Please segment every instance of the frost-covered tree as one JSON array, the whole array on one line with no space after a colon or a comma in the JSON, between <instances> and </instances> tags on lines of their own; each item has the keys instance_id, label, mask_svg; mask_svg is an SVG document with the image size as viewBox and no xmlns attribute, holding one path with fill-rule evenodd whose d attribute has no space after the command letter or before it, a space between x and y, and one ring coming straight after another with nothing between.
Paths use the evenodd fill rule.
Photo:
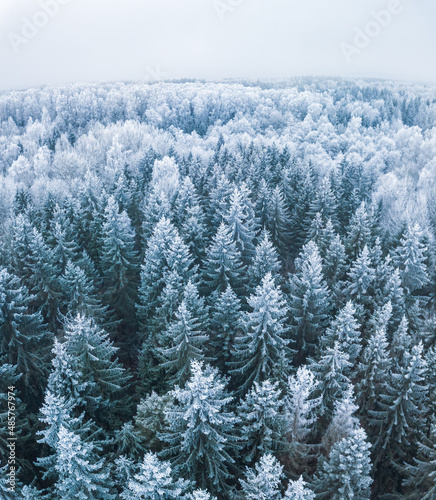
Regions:
<instances>
[{"instance_id":1,"label":"frost-covered tree","mask_svg":"<svg viewBox=\"0 0 436 500\"><path fill-rule=\"evenodd\" d=\"M338 341L343 351L349 355L349 361L353 367L354 366L359 356L361 350L360 327L356 319L356 310L350 300L339 312L324 334L320 339L321 350L333 346Z\"/></svg>"},{"instance_id":2,"label":"frost-covered tree","mask_svg":"<svg viewBox=\"0 0 436 500\"><path fill-rule=\"evenodd\" d=\"M105 303L109 305L114 314L116 320L122 320L122 328L134 329L136 325L136 314L135 310L137 279L137 275L139 271L138 255L135 249L135 234L128 215L125 211L120 212L119 205L114 198L109 197L105 211L105 220L102 230L102 251L101 266L103 271L105 291L104 295ZM126 337L127 333L123 332L122 336ZM128 341L123 338L120 342Z\"/></svg>"},{"instance_id":3,"label":"frost-covered tree","mask_svg":"<svg viewBox=\"0 0 436 500\"><path fill-rule=\"evenodd\" d=\"M298 480L294 481L289 481L287 489L284 496L284 500L315 500L315 495L313 491L308 487L301 476Z\"/></svg>"},{"instance_id":4,"label":"frost-covered tree","mask_svg":"<svg viewBox=\"0 0 436 500\"><path fill-rule=\"evenodd\" d=\"M55 468L58 474L58 478L55 484L55 491L57 496L65 500L86 500L90 498L106 500L114 499L116 497L111 492L112 483L109 476L109 472L105 470L104 461L95 459L94 454L94 449L92 443L82 441L79 435L61 425L58 435L58 441L56 447L56 461Z\"/></svg>"},{"instance_id":5,"label":"frost-covered tree","mask_svg":"<svg viewBox=\"0 0 436 500\"><path fill-rule=\"evenodd\" d=\"M406 456L408 447L415 442L423 425L422 416L425 412L425 399L428 388L425 384L425 377L427 365L423 357L423 347L421 343L412 348L408 364L403 367L399 373L392 372L386 383L385 390L380 394L379 409L372 412L373 418L372 424L378 429L375 445L375 463L386 465L402 459Z\"/></svg>"},{"instance_id":6,"label":"frost-covered tree","mask_svg":"<svg viewBox=\"0 0 436 500\"><path fill-rule=\"evenodd\" d=\"M29 406L42 396L47 377L49 360L48 356L52 336L48 331L39 312L32 312L30 306L32 299L25 286L21 285L19 279L4 268L0 268L0 361L15 366L20 378L16 383Z\"/></svg>"},{"instance_id":7,"label":"frost-covered tree","mask_svg":"<svg viewBox=\"0 0 436 500\"><path fill-rule=\"evenodd\" d=\"M232 358L232 354L235 338L241 333L242 327L241 302L229 285L226 290L220 294L212 306L211 310L210 333L210 343L211 347L210 352L216 361L216 365L222 373L226 373Z\"/></svg>"},{"instance_id":8,"label":"frost-covered tree","mask_svg":"<svg viewBox=\"0 0 436 500\"><path fill-rule=\"evenodd\" d=\"M269 237L268 232L263 231L259 239L259 243L256 247L255 251L255 255L252 263L248 270L248 272L250 279L250 287L253 289L260 284L262 280L268 272L277 280L281 267L276 249L275 248Z\"/></svg>"},{"instance_id":9,"label":"frost-covered tree","mask_svg":"<svg viewBox=\"0 0 436 500\"><path fill-rule=\"evenodd\" d=\"M242 335L235 339L233 368L230 373L241 380L240 391L244 392L248 391L254 382L262 382L268 379L283 382L287 379L289 373L290 351L288 345L287 333L285 321L288 310L282 293L275 283L270 273L268 273L257 288L256 293L247 300L251 310L245 315Z\"/></svg>"},{"instance_id":10,"label":"frost-covered tree","mask_svg":"<svg viewBox=\"0 0 436 500\"><path fill-rule=\"evenodd\" d=\"M284 399L284 423L286 436L288 442L286 453L289 458L289 468L293 473L297 475L306 470L308 463L313 459L314 451L313 446L309 443L309 438L317 418L316 412L321 402L320 398L315 397L315 393L319 383L315 379L314 374L305 366L300 366L295 375L289 378L287 390L287 394Z\"/></svg>"},{"instance_id":11,"label":"frost-covered tree","mask_svg":"<svg viewBox=\"0 0 436 500\"><path fill-rule=\"evenodd\" d=\"M436 426L432 424L429 437L422 437L418 445L418 452L417 457L414 457L413 462L408 464L403 468L406 475L406 479L402 482L406 492L404 497L411 500L430 500L436 497Z\"/></svg>"},{"instance_id":12,"label":"frost-covered tree","mask_svg":"<svg viewBox=\"0 0 436 500\"><path fill-rule=\"evenodd\" d=\"M189 482L182 479L174 479L172 469L169 462L163 462L159 460L156 454L148 452L141 463L139 472L128 482L127 486L120 496L126 500L136 500L140 499L149 500L167 500L185 498L184 495L189 487Z\"/></svg>"},{"instance_id":13,"label":"frost-covered tree","mask_svg":"<svg viewBox=\"0 0 436 500\"><path fill-rule=\"evenodd\" d=\"M229 210L224 219L226 222L233 240L235 242L237 250L240 252L241 258L244 265L249 265L254 257L255 251L254 241L255 242L256 229L254 207L249 197L250 193L245 184L240 187L236 187L233 192L230 198L230 205Z\"/></svg>"},{"instance_id":14,"label":"frost-covered tree","mask_svg":"<svg viewBox=\"0 0 436 500\"><path fill-rule=\"evenodd\" d=\"M367 211L365 202L363 202L357 209L350 221L346 242L348 254L350 255L352 259L357 259L357 258L363 250L365 246L370 246L372 237L370 216Z\"/></svg>"},{"instance_id":15,"label":"frost-covered tree","mask_svg":"<svg viewBox=\"0 0 436 500\"><path fill-rule=\"evenodd\" d=\"M423 288L428 283L427 260L427 249L422 242L423 235L420 227L417 225L409 227L401 241L395 256L395 264L399 267L402 284L405 290L410 294Z\"/></svg>"},{"instance_id":16,"label":"frost-covered tree","mask_svg":"<svg viewBox=\"0 0 436 500\"><path fill-rule=\"evenodd\" d=\"M245 287L244 270L240 253L236 246L236 244L232 239L232 235L229 228L222 222L207 252L207 257L204 268L204 277L205 289L208 293L221 294L229 285L240 296L243 292Z\"/></svg>"},{"instance_id":17,"label":"frost-covered tree","mask_svg":"<svg viewBox=\"0 0 436 500\"><path fill-rule=\"evenodd\" d=\"M243 448L242 455L247 462L257 461L261 455L279 451L283 446L283 442L282 438L284 430L282 410L283 402L281 399L281 393L277 382L273 384L268 380L261 383L254 382L253 386L246 396L241 402L238 408L238 415L241 421L241 439L243 443Z\"/></svg>"},{"instance_id":18,"label":"frost-covered tree","mask_svg":"<svg viewBox=\"0 0 436 500\"><path fill-rule=\"evenodd\" d=\"M170 386L179 385L183 385L188 379L190 375L191 363L194 360L204 360L205 344L209 338L207 334L203 333L200 323L198 318L188 305L185 298L179 307L174 320L169 326L167 331L162 336L167 339L167 346L159 349L160 354L163 359L161 366L169 376L169 382Z\"/></svg>"},{"instance_id":19,"label":"frost-covered tree","mask_svg":"<svg viewBox=\"0 0 436 500\"><path fill-rule=\"evenodd\" d=\"M201 362L193 361L191 368L191 377L183 389L176 387L173 392L175 403L174 407L167 408L165 412L167 429L158 437L169 445L163 450L163 455L172 457L172 462L177 473L181 476L194 481L200 488L206 488L212 492L222 492L228 488L227 483L230 476L229 467L234 461L230 454L236 445L235 429L238 419L228 408L232 400L225 390L225 383L220 377L217 371L209 366L203 366Z\"/></svg>"},{"instance_id":20,"label":"frost-covered tree","mask_svg":"<svg viewBox=\"0 0 436 500\"><path fill-rule=\"evenodd\" d=\"M260 458L259 462L255 465L254 469L247 469L245 475L244 479L240 479L240 483L242 487L243 498L247 500L279 500L282 498L281 491L281 483L283 476L283 467L272 454L266 454Z\"/></svg>"},{"instance_id":21,"label":"frost-covered tree","mask_svg":"<svg viewBox=\"0 0 436 500\"><path fill-rule=\"evenodd\" d=\"M310 367L319 382L317 393L321 399L320 413L324 416L324 420L328 421L332 414L335 403L344 395L350 383L347 374L350 368L349 355L342 351L340 344L336 342L333 347L327 347L317 362L312 362Z\"/></svg>"},{"instance_id":22,"label":"frost-covered tree","mask_svg":"<svg viewBox=\"0 0 436 500\"><path fill-rule=\"evenodd\" d=\"M331 450L329 457L321 460L318 471L313 482L313 486L317 499L340 500L348 499L369 500L370 496L370 489L372 482L370 475L371 470L370 449L365 431L361 428L352 432L350 436L341 440L335 444Z\"/></svg>"},{"instance_id":23,"label":"frost-covered tree","mask_svg":"<svg viewBox=\"0 0 436 500\"><path fill-rule=\"evenodd\" d=\"M295 263L296 273L289 276L289 305L291 316L291 330L299 352L298 359L303 360L306 355L312 353L319 338L327 325L330 308L330 296L322 272L322 261L315 243L311 242L304 246L302 252Z\"/></svg>"}]
</instances>

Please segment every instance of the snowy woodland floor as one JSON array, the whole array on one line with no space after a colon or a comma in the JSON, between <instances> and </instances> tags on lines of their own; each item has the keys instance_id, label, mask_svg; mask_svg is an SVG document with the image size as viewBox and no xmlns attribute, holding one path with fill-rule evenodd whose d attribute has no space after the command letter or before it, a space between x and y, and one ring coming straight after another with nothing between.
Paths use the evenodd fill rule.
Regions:
<instances>
[{"instance_id":1,"label":"snowy woodland floor","mask_svg":"<svg viewBox=\"0 0 436 500\"><path fill-rule=\"evenodd\" d=\"M402 499L436 499L436 93L434 88L390 82L300 79L288 82L252 83L180 83L79 85L0 93L0 497L27 499L174 499L327 500Z\"/></svg>"}]
</instances>

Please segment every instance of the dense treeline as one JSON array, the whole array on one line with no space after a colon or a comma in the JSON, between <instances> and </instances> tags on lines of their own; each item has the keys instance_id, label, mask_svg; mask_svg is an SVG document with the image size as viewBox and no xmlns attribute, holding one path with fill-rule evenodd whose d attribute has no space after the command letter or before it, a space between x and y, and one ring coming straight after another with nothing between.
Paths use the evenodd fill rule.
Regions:
<instances>
[{"instance_id":1,"label":"dense treeline","mask_svg":"<svg viewBox=\"0 0 436 500\"><path fill-rule=\"evenodd\" d=\"M436 321L435 310L436 162L435 89L384 82L302 79L285 83L186 83L83 85L0 94L0 200L2 215L0 241L0 492L8 499L7 392L12 385L16 393L20 499L129 499L184 498L305 499L434 498L436 494Z\"/></svg>"}]
</instances>

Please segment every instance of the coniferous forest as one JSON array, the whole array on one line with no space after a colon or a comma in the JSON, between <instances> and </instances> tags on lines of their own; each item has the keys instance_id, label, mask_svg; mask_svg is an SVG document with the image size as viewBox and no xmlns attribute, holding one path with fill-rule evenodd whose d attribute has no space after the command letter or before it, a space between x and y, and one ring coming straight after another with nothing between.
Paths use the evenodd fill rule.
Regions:
<instances>
[{"instance_id":1,"label":"coniferous forest","mask_svg":"<svg viewBox=\"0 0 436 500\"><path fill-rule=\"evenodd\" d=\"M436 95L435 88L384 81L305 78L282 82L200 82L87 84L0 93L0 498L63 500L160 499L336 500L395 499L429 500L436 499ZM12 429L17 441L7 440Z\"/></svg>"}]
</instances>

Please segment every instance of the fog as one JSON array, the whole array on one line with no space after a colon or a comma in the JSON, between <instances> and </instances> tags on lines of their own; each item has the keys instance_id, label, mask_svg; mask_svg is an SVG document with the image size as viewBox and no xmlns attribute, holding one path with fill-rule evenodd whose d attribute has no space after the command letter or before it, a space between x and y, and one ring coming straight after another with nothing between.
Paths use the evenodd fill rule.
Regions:
<instances>
[{"instance_id":1,"label":"fog","mask_svg":"<svg viewBox=\"0 0 436 500\"><path fill-rule=\"evenodd\" d=\"M195 78L220 80L228 78L268 79L307 75L321 75L351 77L370 77L428 82L436 82L436 66L433 61L436 44L435 16L436 8L434 0L311 0L122 0L0 0L0 86L2 90L78 81L138 80L151 81L162 79Z\"/></svg>"}]
</instances>

